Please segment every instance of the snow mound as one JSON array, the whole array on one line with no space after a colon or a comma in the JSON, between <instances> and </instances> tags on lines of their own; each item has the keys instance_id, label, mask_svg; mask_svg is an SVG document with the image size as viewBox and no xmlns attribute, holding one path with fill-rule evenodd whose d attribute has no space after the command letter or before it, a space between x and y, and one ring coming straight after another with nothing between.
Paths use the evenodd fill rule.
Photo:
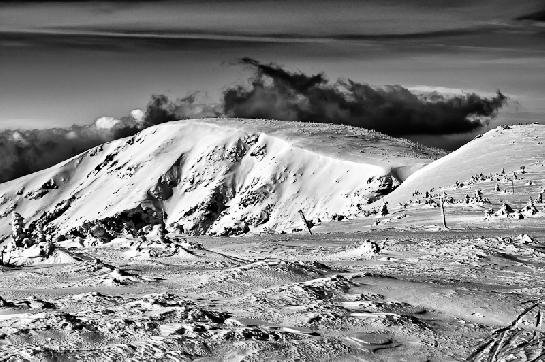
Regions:
<instances>
[{"instance_id":1,"label":"snow mound","mask_svg":"<svg viewBox=\"0 0 545 362\"><path fill-rule=\"evenodd\" d=\"M27 249L17 248L8 251L2 250L2 262L7 265L14 266L46 265L47 264L71 264L77 262L68 252L61 250L54 250L48 255L43 255L43 251L37 244Z\"/></svg>"},{"instance_id":2,"label":"snow mound","mask_svg":"<svg viewBox=\"0 0 545 362\"><path fill-rule=\"evenodd\" d=\"M375 241L366 240L358 244L353 247L349 247L345 250L329 256L329 259L334 260L356 260L367 259L380 253L380 247Z\"/></svg>"},{"instance_id":3,"label":"snow mound","mask_svg":"<svg viewBox=\"0 0 545 362\"><path fill-rule=\"evenodd\" d=\"M301 209L309 223L332 219L335 215L356 216L363 207L393 190L407 174L441 156L441 152L420 146L409 141L392 138L376 132L349 127L323 124L231 119L210 119L172 122L149 128L136 135L101 145L50 168L0 185L0 240L9 234L9 214L17 210L28 222L39 221L50 231L60 234L84 230L103 240L113 230L119 232L164 222L168 230L196 235L201 234L233 235L253 231L291 231L302 226ZM101 219L100 226L91 224Z\"/></svg>"}]
</instances>

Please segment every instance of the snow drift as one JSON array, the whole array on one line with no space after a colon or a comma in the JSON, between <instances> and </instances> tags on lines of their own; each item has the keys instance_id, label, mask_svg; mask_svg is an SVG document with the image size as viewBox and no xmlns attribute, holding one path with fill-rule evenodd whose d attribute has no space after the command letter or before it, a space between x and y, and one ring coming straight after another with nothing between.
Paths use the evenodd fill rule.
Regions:
<instances>
[{"instance_id":1,"label":"snow drift","mask_svg":"<svg viewBox=\"0 0 545 362\"><path fill-rule=\"evenodd\" d=\"M440 151L432 150L405 140L392 138L379 133L350 127L321 124L229 119L216 120L210 119L171 122L149 128L133 136L103 144L50 168L0 185L0 237L9 235L10 212L17 211L29 222L39 221L49 231L62 235L99 219L119 232L129 224L135 229L164 222L168 230L192 234L212 234L229 235L252 231L274 230L279 231L302 227L299 209L312 222L327 221L339 215L348 216L356 215L368 204L393 190L399 183L399 179L441 155Z\"/></svg>"}]
</instances>

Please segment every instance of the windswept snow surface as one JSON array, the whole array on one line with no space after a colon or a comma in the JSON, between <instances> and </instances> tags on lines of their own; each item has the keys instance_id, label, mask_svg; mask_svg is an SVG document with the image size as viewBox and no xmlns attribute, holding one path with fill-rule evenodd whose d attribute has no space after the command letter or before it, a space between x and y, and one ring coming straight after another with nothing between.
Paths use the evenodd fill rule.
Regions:
<instances>
[{"instance_id":1,"label":"windswept snow surface","mask_svg":"<svg viewBox=\"0 0 545 362\"><path fill-rule=\"evenodd\" d=\"M413 171L441 156L442 152L423 147L408 141L392 138L373 131L334 125L235 119L180 120L149 128L134 136L101 145L50 168L0 185L0 239L10 233L10 212L17 211L28 221L40 218L61 232L65 232L85 222L113 217L123 212L149 209L163 213L168 227L191 234L226 234L233 231L290 230L303 227L297 210L302 210L308 220L330 220L335 215L351 216L359 214L364 205L382 196Z\"/></svg>"}]
</instances>

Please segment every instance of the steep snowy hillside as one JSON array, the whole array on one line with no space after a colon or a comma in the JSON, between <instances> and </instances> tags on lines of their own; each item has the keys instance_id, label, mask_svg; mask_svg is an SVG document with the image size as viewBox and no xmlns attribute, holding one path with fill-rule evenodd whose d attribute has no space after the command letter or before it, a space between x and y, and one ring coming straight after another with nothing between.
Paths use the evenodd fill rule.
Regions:
<instances>
[{"instance_id":1,"label":"steep snowy hillside","mask_svg":"<svg viewBox=\"0 0 545 362\"><path fill-rule=\"evenodd\" d=\"M408 201L416 191L423 193L434 188L452 186L458 182L465 182L473 176L480 174L487 175L499 173L503 168L509 177L515 171L519 171L522 166L529 166L535 163L541 163L545 158L545 126L536 124L526 125L498 127L475 139L457 150L417 171L410 176L402 185L384 199L393 204Z\"/></svg>"},{"instance_id":2,"label":"steep snowy hillside","mask_svg":"<svg viewBox=\"0 0 545 362\"><path fill-rule=\"evenodd\" d=\"M178 121L149 128L134 136L104 144L48 169L0 185L0 239L10 233L10 213L17 210L27 222L34 222L61 233L89 228L97 220L102 220L101 227L113 232L136 231L145 225L165 223L169 229L192 234L232 234L270 229L278 231L304 227L298 211L302 210L309 221L330 220L338 215L357 215L364 206L389 192L412 171L441 156L441 152L370 131L342 126L267 121L219 119Z\"/></svg>"}]
</instances>

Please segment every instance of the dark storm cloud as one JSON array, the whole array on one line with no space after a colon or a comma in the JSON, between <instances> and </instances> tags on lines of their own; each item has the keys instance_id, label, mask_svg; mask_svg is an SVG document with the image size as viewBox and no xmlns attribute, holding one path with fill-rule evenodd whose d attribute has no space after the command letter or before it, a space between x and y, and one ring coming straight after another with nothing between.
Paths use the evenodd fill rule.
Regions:
<instances>
[{"instance_id":1,"label":"dark storm cloud","mask_svg":"<svg viewBox=\"0 0 545 362\"><path fill-rule=\"evenodd\" d=\"M166 95L153 95L148 104L143 122L143 126L146 128L154 125L182 119L196 118L217 117L221 115L221 109L220 105L203 104L197 102L197 97L198 93L194 93L186 97L172 102Z\"/></svg>"},{"instance_id":2,"label":"dark storm cloud","mask_svg":"<svg viewBox=\"0 0 545 362\"><path fill-rule=\"evenodd\" d=\"M246 118L262 118L292 121L337 123L372 129L392 135L425 134L443 134L469 132L482 126L483 122L477 117L491 117L506 103L506 97L499 92L493 98L483 98L475 94L459 95L448 97L437 94L431 99L423 99L402 86L396 85L377 88L350 80L340 80L331 84L322 73L310 76L299 72L289 72L276 65L264 64L249 58L244 58L241 62L255 68L255 75L249 87L237 86L227 90L224 94L224 111L227 116Z\"/></svg>"},{"instance_id":3,"label":"dark storm cloud","mask_svg":"<svg viewBox=\"0 0 545 362\"><path fill-rule=\"evenodd\" d=\"M66 129L29 130L5 131L0 132L0 166L0 183L53 165L85 150L115 138L113 131L107 131L100 130L93 126L76 126Z\"/></svg>"},{"instance_id":4,"label":"dark storm cloud","mask_svg":"<svg viewBox=\"0 0 545 362\"><path fill-rule=\"evenodd\" d=\"M541 22L545 22L545 9L538 11L533 13L524 15L517 18L517 20L527 20Z\"/></svg>"},{"instance_id":5,"label":"dark storm cloud","mask_svg":"<svg viewBox=\"0 0 545 362\"><path fill-rule=\"evenodd\" d=\"M154 125L180 119L218 116L215 106L199 104L195 93L187 97L172 102L165 95L152 96L142 119L130 116L119 119L115 119L108 117L101 118L91 125L63 128L36 130L6 130L0 132L0 183L49 167L100 144L137 133L141 130Z\"/></svg>"}]
</instances>

